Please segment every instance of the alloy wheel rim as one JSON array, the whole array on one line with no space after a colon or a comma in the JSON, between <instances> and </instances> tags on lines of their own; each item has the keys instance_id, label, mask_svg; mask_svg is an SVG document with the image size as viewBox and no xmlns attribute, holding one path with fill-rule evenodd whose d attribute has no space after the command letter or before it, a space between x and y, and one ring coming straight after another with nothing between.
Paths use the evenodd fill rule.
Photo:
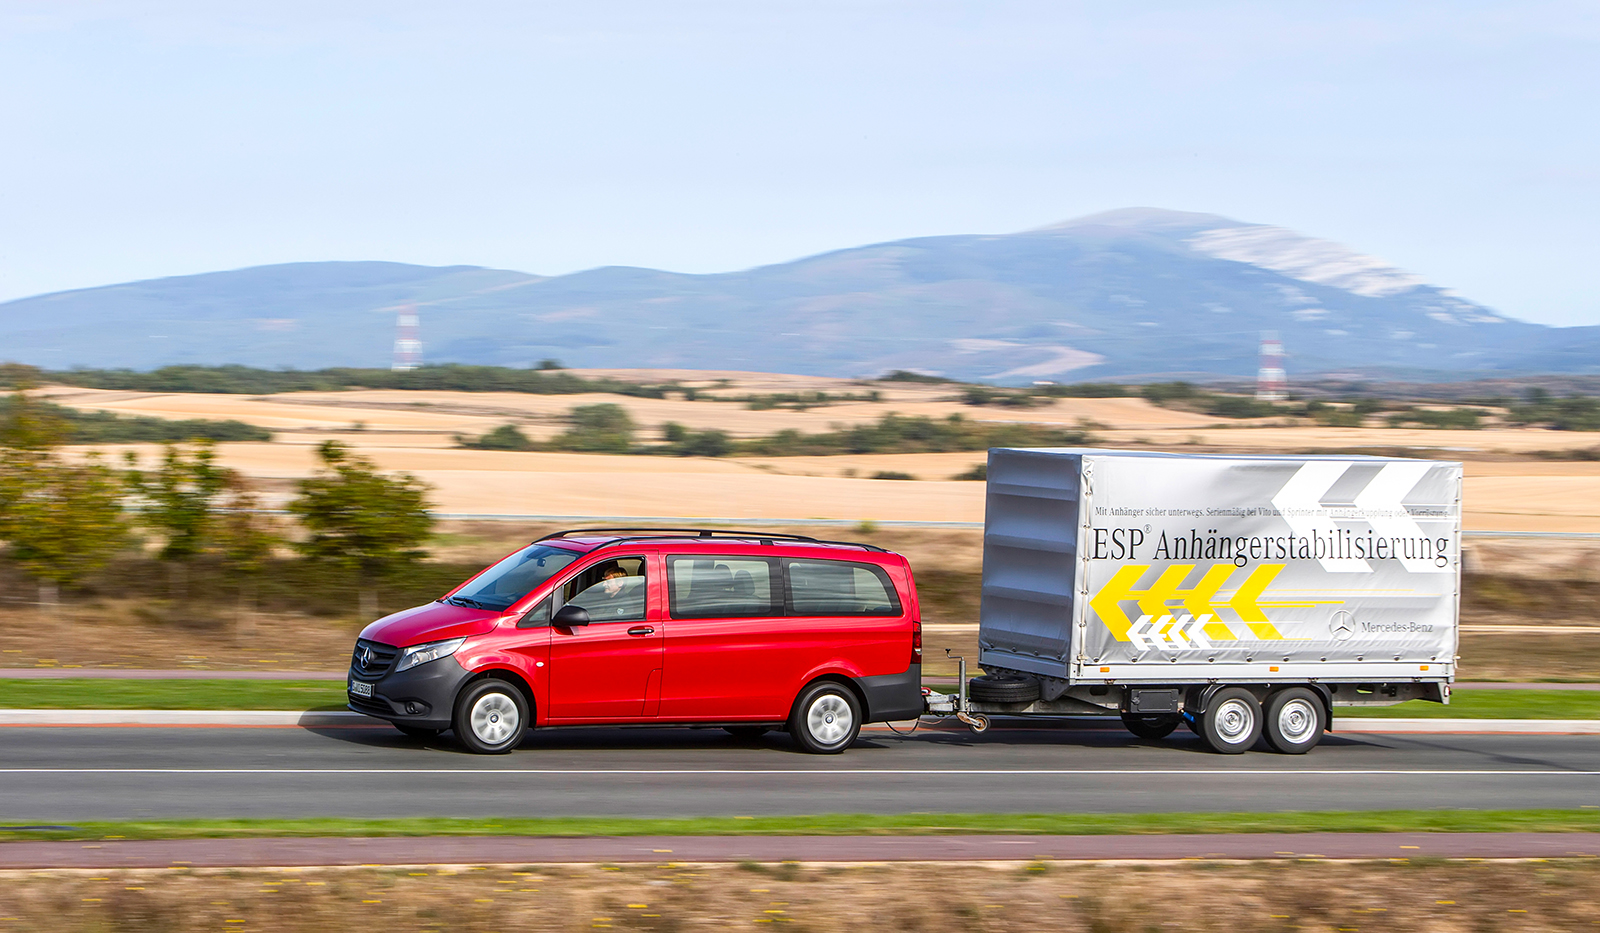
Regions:
<instances>
[{"instance_id":1,"label":"alloy wheel rim","mask_svg":"<svg viewBox=\"0 0 1600 933\"><path fill-rule=\"evenodd\" d=\"M850 733L853 723L853 714L849 705L843 697L830 693L818 698L811 705L807 715L807 723L811 735L822 745L831 746L843 741Z\"/></svg>"},{"instance_id":2,"label":"alloy wheel rim","mask_svg":"<svg viewBox=\"0 0 1600 933\"><path fill-rule=\"evenodd\" d=\"M1309 702L1303 699L1294 699L1284 704L1278 715L1278 730L1283 737L1297 744L1303 742L1314 730L1317 717Z\"/></svg>"},{"instance_id":3,"label":"alloy wheel rim","mask_svg":"<svg viewBox=\"0 0 1600 933\"><path fill-rule=\"evenodd\" d=\"M1252 731L1254 724L1254 713L1245 702L1236 699L1227 701L1218 709L1216 720L1216 730L1222 738L1230 743L1238 743Z\"/></svg>"},{"instance_id":4,"label":"alloy wheel rim","mask_svg":"<svg viewBox=\"0 0 1600 933\"><path fill-rule=\"evenodd\" d=\"M520 722L520 713L514 701L503 693L496 692L484 695L474 703L470 718L473 733L480 740L489 745L500 745L515 734Z\"/></svg>"}]
</instances>

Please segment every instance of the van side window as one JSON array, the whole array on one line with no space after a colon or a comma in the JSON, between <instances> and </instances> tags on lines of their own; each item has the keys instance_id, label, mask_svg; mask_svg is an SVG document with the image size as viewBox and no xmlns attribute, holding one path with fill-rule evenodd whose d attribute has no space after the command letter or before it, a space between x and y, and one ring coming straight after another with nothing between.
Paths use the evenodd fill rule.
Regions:
<instances>
[{"instance_id":1,"label":"van side window","mask_svg":"<svg viewBox=\"0 0 1600 933\"><path fill-rule=\"evenodd\" d=\"M773 583L776 575L772 562L765 559L728 557L668 557L668 575L672 617L677 618L757 617L781 615L781 608L775 604Z\"/></svg>"},{"instance_id":2,"label":"van side window","mask_svg":"<svg viewBox=\"0 0 1600 933\"><path fill-rule=\"evenodd\" d=\"M884 570L877 566L852 562L792 560L787 562L789 593L788 607L791 614L814 616L898 615L901 611L896 591Z\"/></svg>"},{"instance_id":3,"label":"van side window","mask_svg":"<svg viewBox=\"0 0 1600 933\"><path fill-rule=\"evenodd\" d=\"M552 597L546 597L536 606L524 615L517 623L517 628L521 629L545 627L550 624Z\"/></svg>"},{"instance_id":4,"label":"van side window","mask_svg":"<svg viewBox=\"0 0 1600 933\"><path fill-rule=\"evenodd\" d=\"M562 587L563 605L576 605L588 611L593 622L643 621L646 617L646 596L647 592L644 557L626 557L601 562L583 571Z\"/></svg>"}]
</instances>

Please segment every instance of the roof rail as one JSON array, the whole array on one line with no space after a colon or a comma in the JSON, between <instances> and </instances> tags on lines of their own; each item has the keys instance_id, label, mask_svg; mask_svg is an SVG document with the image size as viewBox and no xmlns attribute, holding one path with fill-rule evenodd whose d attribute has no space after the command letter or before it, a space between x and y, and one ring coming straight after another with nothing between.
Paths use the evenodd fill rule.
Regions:
<instances>
[{"instance_id":1,"label":"roof rail","mask_svg":"<svg viewBox=\"0 0 1600 933\"><path fill-rule=\"evenodd\" d=\"M602 548L628 542L666 537L676 538L689 537L708 540L737 538L742 539L754 539L767 543L778 541L838 545L856 547L875 552L888 552L885 548L865 543L823 540L808 536L760 531L746 531L700 528L654 528L622 526L568 529L550 533L540 538L535 542L592 534L614 534L620 532L637 532L633 534L624 534L597 547Z\"/></svg>"}]
</instances>

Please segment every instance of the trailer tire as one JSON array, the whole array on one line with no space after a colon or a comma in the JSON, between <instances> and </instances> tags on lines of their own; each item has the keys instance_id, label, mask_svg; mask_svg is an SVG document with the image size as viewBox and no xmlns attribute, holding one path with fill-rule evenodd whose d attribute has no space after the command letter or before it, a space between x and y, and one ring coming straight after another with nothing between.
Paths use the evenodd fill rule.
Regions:
<instances>
[{"instance_id":1,"label":"trailer tire","mask_svg":"<svg viewBox=\"0 0 1600 933\"><path fill-rule=\"evenodd\" d=\"M1006 673L994 673L971 678L969 682L969 696L975 701L993 703L1028 703L1040 699L1040 686L1037 679L1023 675Z\"/></svg>"},{"instance_id":2,"label":"trailer tire","mask_svg":"<svg viewBox=\"0 0 1600 933\"><path fill-rule=\"evenodd\" d=\"M1276 691L1268 697L1264 712L1264 734L1269 747L1283 754L1304 754L1317 745L1326 727L1325 712L1320 698L1309 689L1301 687L1291 687Z\"/></svg>"},{"instance_id":3,"label":"trailer tire","mask_svg":"<svg viewBox=\"0 0 1600 933\"><path fill-rule=\"evenodd\" d=\"M1156 740L1165 738L1175 730L1182 720L1180 716L1173 714L1137 714L1124 712L1121 716L1123 723L1130 733L1141 739Z\"/></svg>"},{"instance_id":4,"label":"trailer tire","mask_svg":"<svg viewBox=\"0 0 1600 933\"><path fill-rule=\"evenodd\" d=\"M1264 717L1261 706L1249 691L1238 687L1229 687L1216 692L1210 699L1204 712L1199 718L1201 738L1215 751L1223 754L1240 754L1250 749L1261 737Z\"/></svg>"}]
</instances>

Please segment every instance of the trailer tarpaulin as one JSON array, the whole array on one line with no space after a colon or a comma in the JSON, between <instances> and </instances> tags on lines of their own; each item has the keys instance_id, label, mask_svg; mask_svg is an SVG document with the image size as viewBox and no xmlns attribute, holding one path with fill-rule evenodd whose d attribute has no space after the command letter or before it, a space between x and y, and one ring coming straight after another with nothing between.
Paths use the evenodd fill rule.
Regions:
<instances>
[{"instance_id":1,"label":"trailer tarpaulin","mask_svg":"<svg viewBox=\"0 0 1600 933\"><path fill-rule=\"evenodd\" d=\"M1339 677L1443 676L1454 661L1459 573L1461 464L1388 458L1342 457L1239 457L1076 450L991 450L980 641L984 664L1073 679L1185 680L1201 676L1305 678L1307 664Z\"/></svg>"}]
</instances>

